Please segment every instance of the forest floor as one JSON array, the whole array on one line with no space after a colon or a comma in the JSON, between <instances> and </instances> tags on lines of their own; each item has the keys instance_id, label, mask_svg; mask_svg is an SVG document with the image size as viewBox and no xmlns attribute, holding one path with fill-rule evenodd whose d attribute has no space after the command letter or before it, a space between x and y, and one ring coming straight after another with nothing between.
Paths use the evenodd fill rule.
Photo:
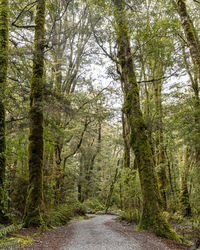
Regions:
<instances>
[{"instance_id":1,"label":"forest floor","mask_svg":"<svg viewBox=\"0 0 200 250\"><path fill-rule=\"evenodd\" d=\"M129 225L126 223L122 223L116 220L116 216L110 215L96 215L94 216L90 216L89 219L81 220L75 220L66 226L62 226L52 230L41 232L36 229L22 229L17 233L27 236L31 236L35 239L34 243L28 246L19 248L17 249L32 250L46 249L49 250L132 250L176 250L187 249L187 246L179 245L170 240L158 237L153 234L144 232L136 232L133 230L133 226Z\"/></svg>"}]
</instances>

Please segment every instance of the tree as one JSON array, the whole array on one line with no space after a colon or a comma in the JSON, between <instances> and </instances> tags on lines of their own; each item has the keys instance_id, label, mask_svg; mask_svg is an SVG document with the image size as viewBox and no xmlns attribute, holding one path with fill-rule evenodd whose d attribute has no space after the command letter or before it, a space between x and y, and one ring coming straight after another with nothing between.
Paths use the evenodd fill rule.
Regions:
<instances>
[{"instance_id":1,"label":"tree","mask_svg":"<svg viewBox=\"0 0 200 250\"><path fill-rule=\"evenodd\" d=\"M35 21L35 33L34 48L33 67L33 71L31 84L30 107L30 124L29 147L29 188L27 197L26 202L25 214L24 219L25 226L38 226L42 223L42 219L41 208L43 197L43 106L42 108L43 100L44 76L44 56L45 42L44 38L45 34L45 0L39 0L37 4L37 11Z\"/></svg>"},{"instance_id":2,"label":"tree","mask_svg":"<svg viewBox=\"0 0 200 250\"><path fill-rule=\"evenodd\" d=\"M139 174L143 198L143 209L139 227L140 229L147 230L154 232L158 235L178 240L178 236L169 226L161 214L160 202L160 198L157 179L155 174L153 157L147 133L147 129L140 107L139 88L136 79L131 51L130 42L128 31L128 27L125 12L125 2L122 0L114 0L114 15L116 24L115 28L116 32L118 47L118 53L119 63L121 70L121 80L124 85L123 89L124 95L124 101L123 110L130 124L131 135L130 136L130 144L134 152L136 158Z\"/></svg>"},{"instance_id":3,"label":"tree","mask_svg":"<svg viewBox=\"0 0 200 250\"><path fill-rule=\"evenodd\" d=\"M191 19L188 13L186 5L185 0L176 0L177 8L180 17L183 30L184 30L185 36L192 60L193 66L194 79L192 81L192 88L194 92L194 103L195 115L194 113L196 123L196 127L197 129L195 146L196 152L196 159L198 166L200 162L200 130L199 126L200 118L200 102L199 95L200 73L200 56L199 41L197 32Z\"/></svg>"},{"instance_id":4,"label":"tree","mask_svg":"<svg viewBox=\"0 0 200 250\"><path fill-rule=\"evenodd\" d=\"M6 131L5 120L5 91L7 79L8 59L8 34L9 30L8 23L9 1L7 0L3 0L1 1L0 2L0 223L5 222L6 218L3 211L4 189L5 176L6 160L5 149L6 151L6 140L5 135Z\"/></svg>"}]
</instances>

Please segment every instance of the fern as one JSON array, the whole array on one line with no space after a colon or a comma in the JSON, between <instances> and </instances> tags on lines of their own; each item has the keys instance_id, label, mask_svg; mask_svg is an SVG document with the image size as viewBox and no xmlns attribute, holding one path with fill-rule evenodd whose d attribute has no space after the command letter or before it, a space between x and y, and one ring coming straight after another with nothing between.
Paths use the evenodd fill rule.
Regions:
<instances>
[{"instance_id":1,"label":"fern","mask_svg":"<svg viewBox=\"0 0 200 250\"><path fill-rule=\"evenodd\" d=\"M6 235L10 233L18 230L22 228L23 226L23 224L16 225L12 224L13 225L10 225L1 229L0 232L0 238L2 238L6 236Z\"/></svg>"}]
</instances>

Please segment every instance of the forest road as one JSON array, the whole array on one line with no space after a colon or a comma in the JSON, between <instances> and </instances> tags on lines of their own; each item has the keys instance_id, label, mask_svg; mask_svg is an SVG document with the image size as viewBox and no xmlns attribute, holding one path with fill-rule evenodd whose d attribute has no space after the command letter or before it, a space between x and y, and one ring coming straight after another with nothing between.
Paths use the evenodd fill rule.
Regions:
<instances>
[{"instance_id":1,"label":"forest road","mask_svg":"<svg viewBox=\"0 0 200 250\"><path fill-rule=\"evenodd\" d=\"M68 246L64 246L61 250L129 250L133 249L138 250L143 249L138 243L137 241L133 239L131 240L124 235L120 233L115 231L110 227L106 224L115 218L115 216L109 215L98 215L93 217L86 220L77 220L72 223L72 231L73 233L71 241Z\"/></svg>"},{"instance_id":2,"label":"forest road","mask_svg":"<svg viewBox=\"0 0 200 250\"><path fill-rule=\"evenodd\" d=\"M149 237L142 234L138 236L138 232L135 232L131 229L127 230L123 225L115 220L116 217L111 215L97 215L86 220L77 220L73 221L70 225L71 237L70 241L66 242L67 243L58 249L63 250L141 250L148 249L154 250L181 249L179 248L169 247L166 242L158 239L156 240L150 236Z\"/></svg>"}]
</instances>

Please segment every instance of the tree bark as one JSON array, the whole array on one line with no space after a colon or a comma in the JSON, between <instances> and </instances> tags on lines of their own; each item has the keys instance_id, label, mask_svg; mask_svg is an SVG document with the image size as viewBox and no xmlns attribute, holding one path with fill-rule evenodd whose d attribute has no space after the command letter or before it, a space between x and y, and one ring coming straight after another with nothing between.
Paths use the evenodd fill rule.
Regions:
<instances>
[{"instance_id":1,"label":"tree bark","mask_svg":"<svg viewBox=\"0 0 200 250\"><path fill-rule=\"evenodd\" d=\"M30 125L29 148L29 187L26 202L24 221L26 227L35 226L39 226L42 222L42 218L41 207L43 199L43 99L44 77L44 52L45 40L44 42L45 34L45 0L38 0L37 5L37 10L35 22L35 32L34 49L33 68L33 72L31 84L30 107Z\"/></svg>"},{"instance_id":2,"label":"tree bark","mask_svg":"<svg viewBox=\"0 0 200 250\"><path fill-rule=\"evenodd\" d=\"M188 189L188 180L189 170L190 162L189 157L191 154L187 147L183 153L183 160L181 161L183 165L182 164L181 179L181 185L180 198L179 196L181 208L185 217L189 217L191 216L191 212L190 199Z\"/></svg>"},{"instance_id":3,"label":"tree bark","mask_svg":"<svg viewBox=\"0 0 200 250\"><path fill-rule=\"evenodd\" d=\"M139 88L136 79L131 51L128 28L125 11L125 4L123 0L113 0L114 4L114 14L116 25L115 25L118 47L118 57L121 70L121 80L124 84L124 101L123 110L129 120L131 132L130 139L130 144L134 152L137 162L143 198L143 209L141 219L139 225L140 229L154 232L158 235L178 240L179 238L177 234L172 230L162 216L160 208L160 200L157 179L154 170L154 166L153 157L147 133L147 129L140 107Z\"/></svg>"},{"instance_id":4,"label":"tree bark","mask_svg":"<svg viewBox=\"0 0 200 250\"><path fill-rule=\"evenodd\" d=\"M123 135L124 148L123 157L123 168L130 168L130 146L129 141L128 139L130 134L130 130L128 122L126 117L124 113L122 111L122 119Z\"/></svg>"},{"instance_id":5,"label":"tree bark","mask_svg":"<svg viewBox=\"0 0 200 250\"><path fill-rule=\"evenodd\" d=\"M111 183L108 195L105 205L105 213L107 213L110 206L112 196L114 189L114 187L118 177L118 168L116 168L115 174L113 179Z\"/></svg>"},{"instance_id":6,"label":"tree bark","mask_svg":"<svg viewBox=\"0 0 200 250\"><path fill-rule=\"evenodd\" d=\"M6 221L7 219L3 212L4 187L5 178L6 158L5 154L6 148L6 137L5 132L6 128L5 123L5 91L7 78L8 60L8 42L9 28L8 19L9 5L9 1L7 0L1 0L0 3L0 222L2 223Z\"/></svg>"},{"instance_id":7,"label":"tree bark","mask_svg":"<svg viewBox=\"0 0 200 250\"><path fill-rule=\"evenodd\" d=\"M200 52L198 36L193 24L193 23L187 11L185 0L176 0L177 5L177 9L179 14L186 39L190 52L190 54L192 59L194 72L194 79L192 82L192 86L194 93L194 99L195 117L195 121L197 128L196 139L195 143L196 155L196 161L199 166L200 160L200 128L199 123L200 125L200 100L199 95L200 73Z\"/></svg>"}]
</instances>

